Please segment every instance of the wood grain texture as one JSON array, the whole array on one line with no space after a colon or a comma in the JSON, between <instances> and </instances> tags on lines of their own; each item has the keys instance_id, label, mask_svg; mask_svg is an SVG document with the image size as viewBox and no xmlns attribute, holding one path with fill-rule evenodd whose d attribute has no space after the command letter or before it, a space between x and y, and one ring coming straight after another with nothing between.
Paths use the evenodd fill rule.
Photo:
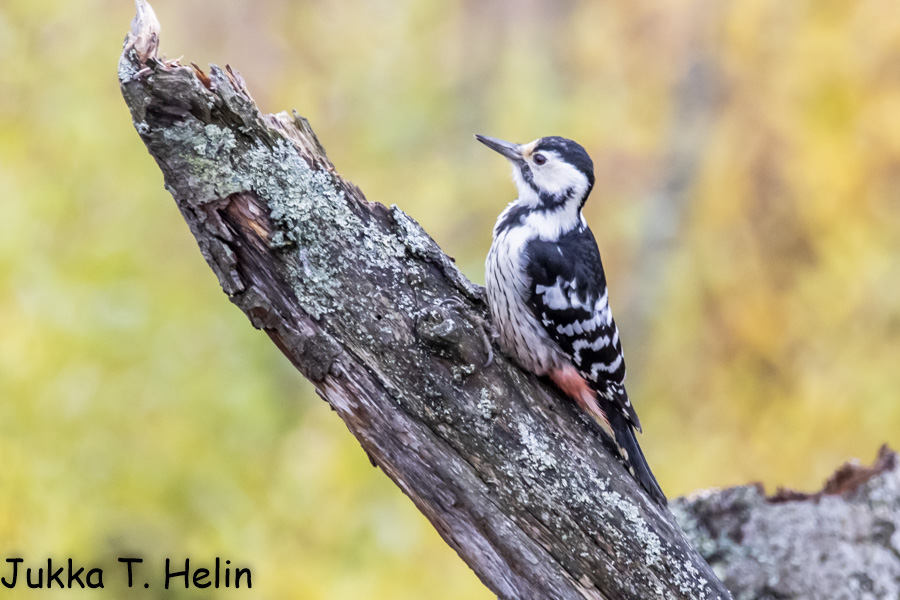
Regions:
<instances>
[{"instance_id":1,"label":"wood grain texture","mask_svg":"<svg viewBox=\"0 0 900 600\"><path fill-rule=\"evenodd\" d=\"M254 326L263 329L339 415L373 461L402 489L460 556L500 598L710 599L731 597L666 510L647 500L630 476L602 445L595 426L545 382L523 372L495 351L490 365L485 325L488 318L481 288L470 283L417 223L397 208L366 201L359 189L337 175L306 120L296 114L261 115L238 74L214 67L209 74L158 57L159 26L149 6L141 0L119 64L120 85L138 133L164 174L165 183L230 300L244 311Z\"/></svg>"}]
</instances>

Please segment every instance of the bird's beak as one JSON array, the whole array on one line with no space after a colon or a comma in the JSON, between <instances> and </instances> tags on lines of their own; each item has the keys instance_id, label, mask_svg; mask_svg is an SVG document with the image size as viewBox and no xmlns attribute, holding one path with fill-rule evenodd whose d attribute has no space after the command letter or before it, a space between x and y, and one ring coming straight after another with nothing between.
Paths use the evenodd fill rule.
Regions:
<instances>
[{"instance_id":1,"label":"bird's beak","mask_svg":"<svg viewBox=\"0 0 900 600\"><path fill-rule=\"evenodd\" d=\"M520 162L524 159L521 145L482 135L476 134L475 138L483 144L507 158L516 162Z\"/></svg>"}]
</instances>

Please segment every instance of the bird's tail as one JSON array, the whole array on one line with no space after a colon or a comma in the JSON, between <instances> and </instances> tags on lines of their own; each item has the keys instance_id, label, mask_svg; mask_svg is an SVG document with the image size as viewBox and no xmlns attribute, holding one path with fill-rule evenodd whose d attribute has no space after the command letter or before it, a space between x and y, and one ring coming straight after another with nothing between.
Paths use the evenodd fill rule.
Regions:
<instances>
[{"instance_id":1,"label":"bird's tail","mask_svg":"<svg viewBox=\"0 0 900 600\"><path fill-rule=\"evenodd\" d=\"M667 500L656 479L652 473L640 447L636 439L633 427L624 416L617 409L608 412L610 426L615 436L615 444L630 473L644 489L653 500L662 506L667 506Z\"/></svg>"}]
</instances>

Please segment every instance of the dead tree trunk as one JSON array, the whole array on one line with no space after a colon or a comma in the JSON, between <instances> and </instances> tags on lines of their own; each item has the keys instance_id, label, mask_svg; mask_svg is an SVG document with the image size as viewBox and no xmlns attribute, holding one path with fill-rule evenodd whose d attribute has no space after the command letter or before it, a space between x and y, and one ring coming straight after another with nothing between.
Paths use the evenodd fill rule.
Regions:
<instances>
[{"instance_id":1,"label":"dead tree trunk","mask_svg":"<svg viewBox=\"0 0 900 600\"><path fill-rule=\"evenodd\" d=\"M267 334L337 412L371 458L402 489L489 588L502 598L618 599L671 598L729 598L727 590L691 546L669 512L647 501L632 479L601 444L593 424L543 382L522 372L497 354L489 367L481 289L468 281L418 224L397 208L366 201L360 190L337 175L307 122L297 114L261 115L238 74L213 67L210 73L157 57L158 24L148 4L141 0L119 66L119 80L136 129L163 172L166 184L228 297Z\"/></svg>"},{"instance_id":2,"label":"dead tree trunk","mask_svg":"<svg viewBox=\"0 0 900 600\"><path fill-rule=\"evenodd\" d=\"M895 600L900 598L900 472L897 455L884 446L872 468L848 463L838 470L818 494L805 494L782 490L772 497L767 497L759 484L698 493L673 502L673 511L695 545L722 578L737 600L877 600Z\"/></svg>"}]
</instances>

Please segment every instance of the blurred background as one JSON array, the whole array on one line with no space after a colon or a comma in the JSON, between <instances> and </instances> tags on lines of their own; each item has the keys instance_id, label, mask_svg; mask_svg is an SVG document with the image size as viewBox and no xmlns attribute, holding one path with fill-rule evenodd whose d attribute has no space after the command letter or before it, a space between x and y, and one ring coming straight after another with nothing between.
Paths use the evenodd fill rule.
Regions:
<instances>
[{"instance_id":1,"label":"blurred background","mask_svg":"<svg viewBox=\"0 0 900 600\"><path fill-rule=\"evenodd\" d=\"M871 460L881 442L900 445L900 7L895 0L826 1L730 0L544 1L427 1L155 0L164 53L203 65L229 63L241 72L263 111L296 110L308 117L339 171L360 186L372 201L398 205L422 223L469 277L480 284L494 218L515 194L505 162L473 140L476 132L521 142L552 133L578 139L593 156L598 182L585 211L603 253L629 366L629 389L644 423L643 449L668 495L753 481L812 491L845 459ZM492 598L384 474L372 467L344 426L273 346L222 294L135 131L117 86L116 64L134 8L127 0L2 0L0 14L0 557L22 556L34 565L50 556L107 568L104 591L82 597L128 597L117 556L143 556L157 581L164 557L211 563L216 555L253 568L253 591L217 592L245 598ZM204 591L134 590L133 598L196 598ZM64 599L71 591L39 594Z\"/></svg>"}]
</instances>

